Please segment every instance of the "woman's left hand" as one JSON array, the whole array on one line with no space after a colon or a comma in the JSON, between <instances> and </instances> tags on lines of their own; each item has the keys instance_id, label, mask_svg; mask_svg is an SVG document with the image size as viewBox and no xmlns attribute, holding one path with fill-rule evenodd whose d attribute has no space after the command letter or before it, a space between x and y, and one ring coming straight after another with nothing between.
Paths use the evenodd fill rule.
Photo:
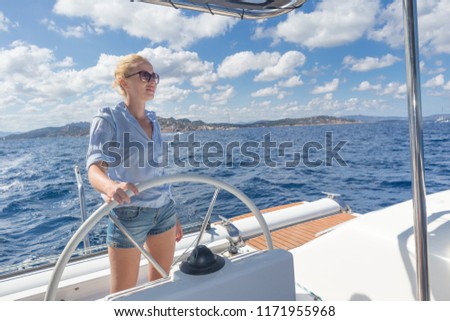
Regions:
<instances>
[{"instance_id":1,"label":"woman's left hand","mask_svg":"<svg viewBox=\"0 0 450 321\"><path fill-rule=\"evenodd\" d=\"M181 225L178 219L177 218L176 227L176 242L179 242L183 236L183 230Z\"/></svg>"}]
</instances>

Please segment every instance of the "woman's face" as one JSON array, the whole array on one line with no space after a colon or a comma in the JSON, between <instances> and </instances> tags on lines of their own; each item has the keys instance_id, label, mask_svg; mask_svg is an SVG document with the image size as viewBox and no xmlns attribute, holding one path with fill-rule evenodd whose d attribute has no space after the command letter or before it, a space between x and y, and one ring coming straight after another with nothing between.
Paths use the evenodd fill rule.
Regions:
<instances>
[{"instance_id":1,"label":"woman's face","mask_svg":"<svg viewBox=\"0 0 450 321\"><path fill-rule=\"evenodd\" d=\"M125 84L124 89L129 97L145 101L152 100L155 94L157 85L155 80L153 79L148 82L138 72L147 72L150 74L154 74L153 66L149 62L143 61L133 67L129 72L128 77L124 79Z\"/></svg>"}]
</instances>

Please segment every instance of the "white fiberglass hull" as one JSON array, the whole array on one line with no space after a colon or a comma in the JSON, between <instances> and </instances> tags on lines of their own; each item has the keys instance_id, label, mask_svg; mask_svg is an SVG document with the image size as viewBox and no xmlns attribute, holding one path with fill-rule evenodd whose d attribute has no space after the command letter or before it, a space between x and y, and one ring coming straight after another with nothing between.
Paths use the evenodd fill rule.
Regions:
<instances>
[{"instance_id":1,"label":"white fiberglass hull","mask_svg":"<svg viewBox=\"0 0 450 321\"><path fill-rule=\"evenodd\" d=\"M412 202L408 201L363 215L339 227L327 234L291 251L294 256L296 281L324 300L416 300L416 265ZM450 190L427 196L429 265L431 300L450 300Z\"/></svg>"}]
</instances>

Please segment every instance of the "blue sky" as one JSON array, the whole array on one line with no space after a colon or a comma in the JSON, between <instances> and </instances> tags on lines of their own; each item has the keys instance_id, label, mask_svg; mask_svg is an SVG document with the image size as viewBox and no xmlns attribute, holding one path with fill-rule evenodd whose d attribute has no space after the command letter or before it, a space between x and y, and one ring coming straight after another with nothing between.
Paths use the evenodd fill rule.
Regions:
<instances>
[{"instance_id":1,"label":"blue sky","mask_svg":"<svg viewBox=\"0 0 450 321\"><path fill-rule=\"evenodd\" d=\"M90 121L99 107L117 104L121 98L111 87L113 72L119 57L131 53L139 53L150 59L161 78L155 100L147 105L160 116L217 122L239 122L324 115L407 115L401 0L332 0L310 1L301 8L287 15L269 20L247 21L121 0L68 0L12 1L0 0L0 131L24 131L49 126L59 126L76 121ZM450 113L450 74L447 67L450 60L450 0L421 0L418 5L419 17L423 115Z\"/></svg>"}]
</instances>

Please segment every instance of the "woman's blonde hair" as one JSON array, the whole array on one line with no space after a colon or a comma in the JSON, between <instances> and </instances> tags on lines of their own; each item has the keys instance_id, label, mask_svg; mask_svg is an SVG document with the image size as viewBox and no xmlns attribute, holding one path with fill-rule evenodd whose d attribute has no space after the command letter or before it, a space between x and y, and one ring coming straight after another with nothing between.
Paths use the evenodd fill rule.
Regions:
<instances>
[{"instance_id":1,"label":"woman's blonde hair","mask_svg":"<svg viewBox=\"0 0 450 321\"><path fill-rule=\"evenodd\" d=\"M121 58L116 67L115 74L115 78L112 87L117 89L122 96L127 96L123 88L122 89L121 81L126 78L126 76L130 74L131 69L138 64L144 62L150 62L145 58L136 54L130 54Z\"/></svg>"}]
</instances>

